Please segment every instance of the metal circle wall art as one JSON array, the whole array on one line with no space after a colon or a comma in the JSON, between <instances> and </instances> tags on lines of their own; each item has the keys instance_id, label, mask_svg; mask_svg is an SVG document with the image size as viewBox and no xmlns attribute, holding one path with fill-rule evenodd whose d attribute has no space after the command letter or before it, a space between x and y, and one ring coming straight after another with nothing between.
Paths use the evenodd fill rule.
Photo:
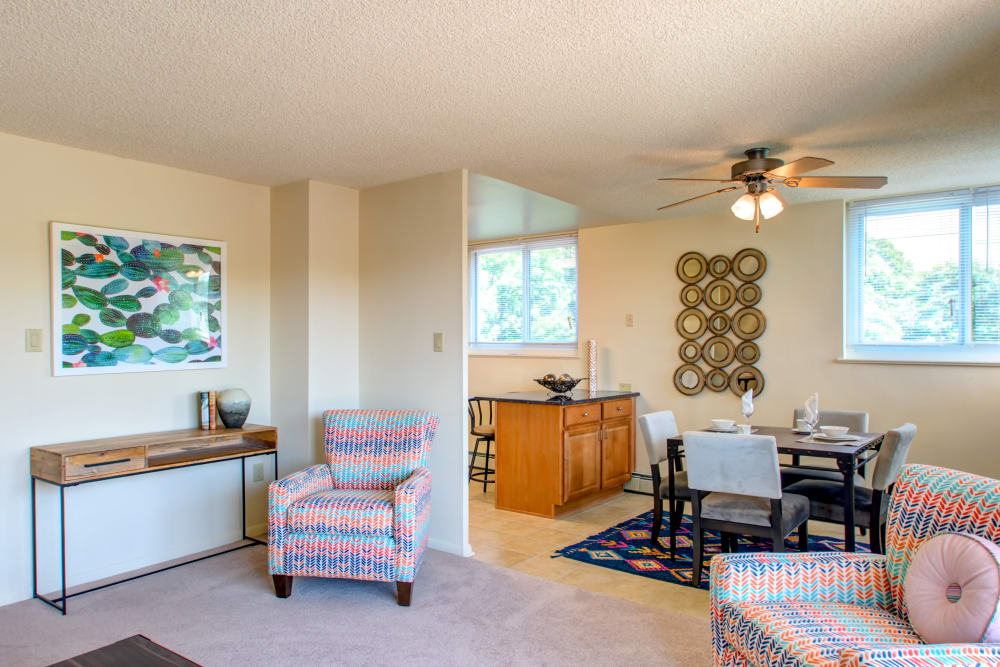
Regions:
<instances>
[{"instance_id":1,"label":"metal circle wall art","mask_svg":"<svg viewBox=\"0 0 1000 667\"><path fill-rule=\"evenodd\" d=\"M717 255L708 260L708 271L714 278L722 278L729 274L732 265L730 258L725 255Z\"/></svg>"},{"instance_id":2,"label":"metal circle wall art","mask_svg":"<svg viewBox=\"0 0 1000 667\"><path fill-rule=\"evenodd\" d=\"M709 317L709 331L715 335L721 335L725 334L729 331L731 324L729 315L723 312L714 312Z\"/></svg>"},{"instance_id":3,"label":"metal circle wall art","mask_svg":"<svg viewBox=\"0 0 1000 667\"><path fill-rule=\"evenodd\" d=\"M725 391L729 383L729 375L722 369L718 368L714 368L706 374L706 380L705 385L710 391L719 392Z\"/></svg>"},{"instance_id":4,"label":"metal circle wall art","mask_svg":"<svg viewBox=\"0 0 1000 667\"><path fill-rule=\"evenodd\" d=\"M679 349L679 355L681 359L687 363L695 363L701 356L701 346L695 341L686 340L681 345Z\"/></svg>"},{"instance_id":5,"label":"metal circle wall art","mask_svg":"<svg viewBox=\"0 0 1000 667\"><path fill-rule=\"evenodd\" d=\"M703 290L697 285L691 284L693 285L687 285L680 291L680 299L682 304L687 307L694 307L700 304L703 298Z\"/></svg>"},{"instance_id":6,"label":"metal circle wall art","mask_svg":"<svg viewBox=\"0 0 1000 667\"><path fill-rule=\"evenodd\" d=\"M701 281L704 277L707 271L707 261L701 253L693 251L684 254L678 261L676 269L677 276L684 282L690 284L695 284Z\"/></svg>"},{"instance_id":7,"label":"metal circle wall art","mask_svg":"<svg viewBox=\"0 0 1000 667\"><path fill-rule=\"evenodd\" d=\"M701 337L707 329L708 325L707 318L704 313L696 308L687 308L681 312L677 319L676 324L677 331L684 338L691 340L695 340Z\"/></svg>"},{"instance_id":8,"label":"metal circle wall art","mask_svg":"<svg viewBox=\"0 0 1000 667\"><path fill-rule=\"evenodd\" d=\"M703 388L705 384L705 376L703 371L697 365L691 364L685 364L677 369L674 376L674 382L676 389L683 394L692 396L698 394Z\"/></svg>"},{"instance_id":9,"label":"metal circle wall art","mask_svg":"<svg viewBox=\"0 0 1000 667\"><path fill-rule=\"evenodd\" d=\"M746 283L737 288L736 295L737 300L744 306L755 306L760 300L762 295L759 286L754 283Z\"/></svg>"},{"instance_id":10,"label":"metal circle wall art","mask_svg":"<svg viewBox=\"0 0 1000 667\"><path fill-rule=\"evenodd\" d=\"M736 346L735 358L740 364L749 365L755 364L760 358L760 349L753 341L745 341Z\"/></svg>"},{"instance_id":11,"label":"metal circle wall art","mask_svg":"<svg viewBox=\"0 0 1000 667\"><path fill-rule=\"evenodd\" d=\"M749 389L753 389L753 394L755 398L761 395L764 389L764 378L760 370L753 366L749 365L745 365L737 368L730 373L729 387L734 394L741 395Z\"/></svg>"},{"instance_id":12,"label":"metal circle wall art","mask_svg":"<svg viewBox=\"0 0 1000 667\"><path fill-rule=\"evenodd\" d=\"M760 278L764 273L766 269L766 259L761 251L753 248L748 248L738 252L733 258L732 265L732 269L733 275L744 282L751 282Z\"/></svg>"},{"instance_id":13,"label":"metal circle wall art","mask_svg":"<svg viewBox=\"0 0 1000 667\"><path fill-rule=\"evenodd\" d=\"M758 307L762 297L762 290L757 282L766 272L767 263L764 254L756 248L746 248L731 256L717 254L706 260L706 255L696 251L685 252L677 261L676 274L683 284L680 291L680 300L683 307L676 320L676 330L683 340L677 353L682 363L674 373L674 387L684 395L695 396L707 387L711 392L722 392L728 389L740 395L748 388L753 388L756 397L764 388L764 375L755 365L761 358L761 349L755 340L762 336L766 328L766 318Z\"/></svg>"}]
</instances>

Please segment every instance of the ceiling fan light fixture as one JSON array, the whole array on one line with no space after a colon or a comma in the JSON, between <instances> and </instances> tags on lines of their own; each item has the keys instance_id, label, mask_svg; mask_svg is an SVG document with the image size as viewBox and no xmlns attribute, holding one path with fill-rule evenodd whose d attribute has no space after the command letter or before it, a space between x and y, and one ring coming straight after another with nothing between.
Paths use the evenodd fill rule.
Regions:
<instances>
[{"instance_id":1,"label":"ceiling fan light fixture","mask_svg":"<svg viewBox=\"0 0 1000 667\"><path fill-rule=\"evenodd\" d=\"M781 213L784 208L784 203L780 196L772 189L759 195L759 203L761 216L765 219L769 219Z\"/></svg>"},{"instance_id":2,"label":"ceiling fan light fixture","mask_svg":"<svg viewBox=\"0 0 1000 667\"><path fill-rule=\"evenodd\" d=\"M744 194L732 205L731 210L734 215L738 218L749 221L754 219L756 214L757 201L755 196L750 194Z\"/></svg>"}]
</instances>

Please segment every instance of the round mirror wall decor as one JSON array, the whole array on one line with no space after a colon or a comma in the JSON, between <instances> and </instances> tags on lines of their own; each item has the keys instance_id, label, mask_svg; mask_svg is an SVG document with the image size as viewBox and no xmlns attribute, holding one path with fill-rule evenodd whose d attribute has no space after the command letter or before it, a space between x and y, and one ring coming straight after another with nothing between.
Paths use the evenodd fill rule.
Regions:
<instances>
[{"instance_id":1,"label":"round mirror wall decor","mask_svg":"<svg viewBox=\"0 0 1000 667\"><path fill-rule=\"evenodd\" d=\"M687 363L695 363L701 356L701 347L696 341L684 341L679 348L679 355L681 359Z\"/></svg>"},{"instance_id":2,"label":"round mirror wall decor","mask_svg":"<svg viewBox=\"0 0 1000 667\"><path fill-rule=\"evenodd\" d=\"M763 393L764 387L764 379L762 374L756 367L749 365L744 365L737 368L731 372L729 379L729 387L734 394L741 396L749 389L753 389L753 395L755 399Z\"/></svg>"},{"instance_id":3,"label":"round mirror wall decor","mask_svg":"<svg viewBox=\"0 0 1000 667\"><path fill-rule=\"evenodd\" d=\"M726 372L719 368L714 368L706 374L706 387L712 391L717 392L725 391L728 386L729 378Z\"/></svg>"},{"instance_id":4,"label":"round mirror wall decor","mask_svg":"<svg viewBox=\"0 0 1000 667\"><path fill-rule=\"evenodd\" d=\"M702 302L703 296L702 288L697 285L687 285L681 289L680 298L682 304L687 307L694 307L698 305Z\"/></svg>"},{"instance_id":5,"label":"round mirror wall decor","mask_svg":"<svg viewBox=\"0 0 1000 667\"><path fill-rule=\"evenodd\" d=\"M674 373L674 386L685 396L696 396L706 387L713 392L724 392L727 388L740 396L750 387L757 396L764 390L764 375L755 365L760 360L761 350L755 340L762 336L766 328L765 316L758 306L762 299L762 289L756 281L764 275L767 266L765 256L758 248L744 248L731 257L724 254L717 254L706 260L706 255L696 251L685 252L677 261L676 272L682 283L679 296L683 308L676 319L676 330L683 340L678 349L681 364ZM726 371L735 364L735 370Z\"/></svg>"},{"instance_id":6,"label":"round mirror wall decor","mask_svg":"<svg viewBox=\"0 0 1000 667\"><path fill-rule=\"evenodd\" d=\"M746 283L737 288L736 297L740 304L744 306L755 306L760 300L762 295L759 286L754 283Z\"/></svg>"},{"instance_id":7,"label":"round mirror wall decor","mask_svg":"<svg viewBox=\"0 0 1000 667\"><path fill-rule=\"evenodd\" d=\"M708 270L711 275L716 278L723 278L728 275L731 269L731 261L726 255L714 255L708 262Z\"/></svg>"},{"instance_id":8,"label":"round mirror wall decor","mask_svg":"<svg viewBox=\"0 0 1000 667\"><path fill-rule=\"evenodd\" d=\"M734 335L743 340L754 340L762 335L766 326L766 322L763 314L757 308L751 307L747 307L738 311L732 316L731 329Z\"/></svg>"},{"instance_id":9,"label":"round mirror wall decor","mask_svg":"<svg viewBox=\"0 0 1000 667\"><path fill-rule=\"evenodd\" d=\"M717 368L723 368L731 363L735 357L735 347L729 339L723 336L713 336L706 341L702 349L702 357L709 366Z\"/></svg>"},{"instance_id":10,"label":"round mirror wall decor","mask_svg":"<svg viewBox=\"0 0 1000 667\"><path fill-rule=\"evenodd\" d=\"M715 335L724 335L729 331L731 324L729 316L725 313L721 312L714 312L709 317L709 331Z\"/></svg>"},{"instance_id":11,"label":"round mirror wall decor","mask_svg":"<svg viewBox=\"0 0 1000 667\"><path fill-rule=\"evenodd\" d=\"M683 254L677 264L676 271L679 278L684 282L690 284L695 284L702 280L706 274L707 270L707 261L701 253L694 251Z\"/></svg>"},{"instance_id":12,"label":"round mirror wall decor","mask_svg":"<svg viewBox=\"0 0 1000 667\"><path fill-rule=\"evenodd\" d=\"M738 363L748 365L756 363L760 358L760 350L756 343L749 341L745 341L736 346L735 358Z\"/></svg>"},{"instance_id":13,"label":"round mirror wall decor","mask_svg":"<svg viewBox=\"0 0 1000 667\"><path fill-rule=\"evenodd\" d=\"M681 393L685 395L692 396L697 394L704 388L705 382L705 376L703 372L697 365L691 364L685 364L678 368L674 376L674 380L675 388Z\"/></svg>"},{"instance_id":14,"label":"round mirror wall decor","mask_svg":"<svg viewBox=\"0 0 1000 667\"><path fill-rule=\"evenodd\" d=\"M687 308L681 312L677 319L676 324L677 331L683 338L691 340L696 340L704 334L708 325L707 318L703 312L695 308Z\"/></svg>"},{"instance_id":15,"label":"round mirror wall decor","mask_svg":"<svg viewBox=\"0 0 1000 667\"><path fill-rule=\"evenodd\" d=\"M736 290L730 282L724 279L716 279L708 284L705 289L704 296L705 304L711 309L717 311L725 311L733 305L736 299Z\"/></svg>"},{"instance_id":16,"label":"round mirror wall decor","mask_svg":"<svg viewBox=\"0 0 1000 667\"><path fill-rule=\"evenodd\" d=\"M760 278L766 270L766 261L763 253L759 250L751 248L740 250L733 258L732 265L732 274L744 282L751 282Z\"/></svg>"}]
</instances>

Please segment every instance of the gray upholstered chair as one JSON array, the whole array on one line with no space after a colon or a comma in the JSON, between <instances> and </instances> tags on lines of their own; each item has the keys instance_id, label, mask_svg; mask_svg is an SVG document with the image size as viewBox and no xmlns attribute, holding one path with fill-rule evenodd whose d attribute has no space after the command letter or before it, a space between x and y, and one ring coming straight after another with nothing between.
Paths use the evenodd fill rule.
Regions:
<instances>
[{"instance_id":1,"label":"gray upholstered chair","mask_svg":"<svg viewBox=\"0 0 1000 667\"><path fill-rule=\"evenodd\" d=\"M871 488L863 486L855 486L855 519L857 527L871 529L870 545L873 552L884 553L885 536L883 527L886 522L889 496L906 458L916 432L915 424L907 423L886 433L875 464ZM843 480L804 479L786 488L786 492L806 496L810 502L810 518L840 524L845 521L842 500Z\"/></svg>"},{"instance_id":2,"label":"gray upholstered chair","mask_svg":"<svg viewBox=\"0 0 1000 667\"><path fill-rule=\"evenodd\" d=\"M725 434L689 431L683 434L694 523L693 540L693 586L700 586L704 554L702 533L706 530L719 530L723 535L723 551L736 551L736 535L745 534L771 538L774 553L784 552L784 538L798 529L799 550L808 550L808 530L809 500L804 496L782 492L776 441L773 436Z\"/></svg>"},{"instance_id":3,"label":"gray upholstered chair","mask_svg":"<svg viewBox=\"0 0 1000 667\"><path fill-rule=\"evenodd\" d=\"M818 425L847 426L850 432L863 433L868 432L869 424L869 413L862 411L828 410L820 410L819 415ZM786 467L782 467L782 485L786 487L803 479L823 479L833 481L843 481L843 476L838 470L798 469ZM792 427L794 427L799 419L805 419L805 408L796 408L793 413ZM800 466L800 459L799 455L792 455L792 466ZM862 474L856 477L856 483L863 484L863 467Z\"/></svg>"},{"instance_id":4,"label":"gray upholstered chair","mask_svg":"<svg viewBox=\"0 0 1000 667\"><path fill-rule=\"evenodd\" d=\"M669 502L670 519L669 528L669 538L671 559L676 558L676 534L683 516L684 502L690 497L687 474L679 460L674 463L668 461L668 465L674 465L674 493L672 497L669 492L669 477L664 478L661 474L660 464L667 459L667 438L678 437L679 433L673 411L665 410L639 416L638 420L650 464L654 499L653 504L654 516L651 537L651 545L659 548L659 536L662 525L664 498Z\"/></svg>"}]
</instances>

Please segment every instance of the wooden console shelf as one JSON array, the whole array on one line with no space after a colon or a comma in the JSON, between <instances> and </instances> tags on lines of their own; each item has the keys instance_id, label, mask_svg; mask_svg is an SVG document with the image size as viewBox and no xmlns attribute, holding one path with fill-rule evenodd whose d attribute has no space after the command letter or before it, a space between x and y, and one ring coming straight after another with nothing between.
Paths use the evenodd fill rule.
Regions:
<instances>
[{"instance_id":1,"label":"wooden console shelf","mask_svg":"<svg viewBox=\"0 0 1000 667\"><path fill-rule=\"evenodd\" d=\"M206 462L216 461L274 452L277 447L277 428L270 426L248 424L238 429L186 429L128 436L124 436L32 447L30 451L31 473L32 477L61 485L70 485L84 482Z\"/></svg>"}]
</instances>

